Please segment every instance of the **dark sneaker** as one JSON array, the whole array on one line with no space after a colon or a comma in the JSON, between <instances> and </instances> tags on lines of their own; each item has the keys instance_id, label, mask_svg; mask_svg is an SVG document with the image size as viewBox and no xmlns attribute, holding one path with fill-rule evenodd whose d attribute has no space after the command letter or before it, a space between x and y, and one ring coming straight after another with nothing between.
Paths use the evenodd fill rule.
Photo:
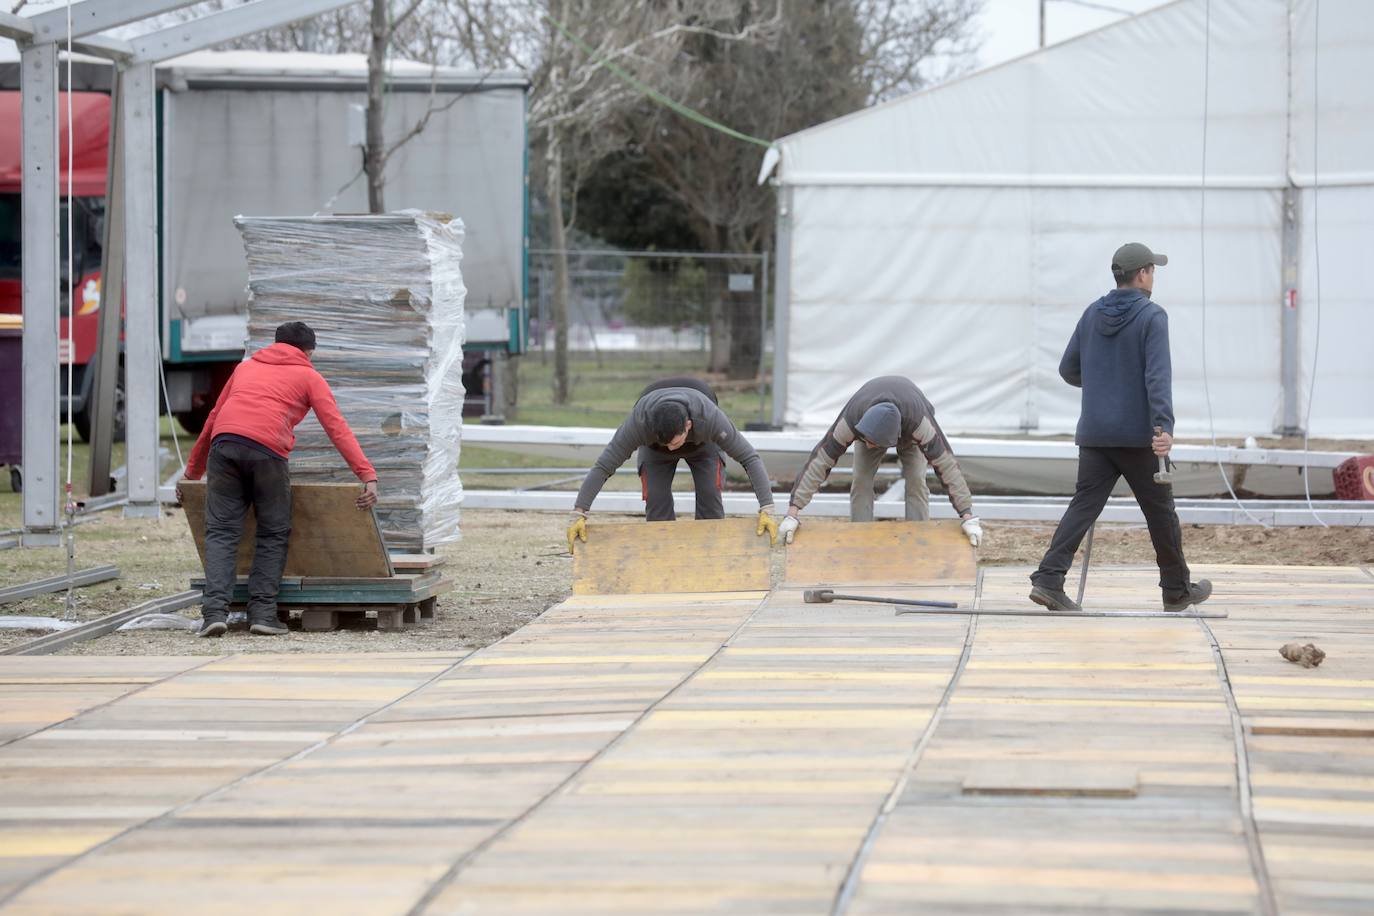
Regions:
<instances>
[{"instance_id":1,"label":"dark sneaker","mask_svg":"<svg viewBox=\"0 0 1374 916\"><path fill-rule=\"evenodd\" d=\"M289 631L287 625L274 617L269 618L255 618L250 621L249 632L256 635L273 636L286 635Z\"/></svg>"},{"instance_id":2,"label":"dark sneaker","mask_svg":"<svg viewBox=\"0 0 1374 916\"><path fill-rule=\"evenodd\" d=\"M197 634L198 637L209 638L223 636L227 630L227 623L223 617L207 617L203 619L202 625Z\"/></svg>"},{"instance_id":3,"label":"dark sneaker","mask_svg":"<svg viewBox=\"0 0 1374 916\"><path fill-rule=\"evenodd\" d=\"M1163 598L1163 606L1165 611L1175 612L1187 610L1191 606L1203 603L1212 595L1212 585L1209 580L1204 580L1189 584L1187 594L1175 599Z\"/></svg>"},{"instance_id":4,"label":"dark sneaker","mask_svg":"<svg viewBox=\"0 0 1374 916\"><path fill-rule=\"evenodd\" d=\"M1060 589L1052 589L1034 584L1029 596L1031 601L1052 610L1057 611L1077 612L1082 610L1079 605Z\"/></svg>"}]
</instances>

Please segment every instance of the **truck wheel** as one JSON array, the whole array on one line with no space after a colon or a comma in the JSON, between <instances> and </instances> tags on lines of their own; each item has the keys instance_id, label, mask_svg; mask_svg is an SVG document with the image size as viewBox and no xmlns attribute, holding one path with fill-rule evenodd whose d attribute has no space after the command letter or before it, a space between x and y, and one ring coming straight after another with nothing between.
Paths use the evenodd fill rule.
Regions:
<instances>
[{"instance_id":1,"label":"truck wheel","mask_svg":"<svg viewBox=\"0 0 1374 916\"><path fill-rule=\"evenodd\" d=\"M126 433L126 399L124 369L121 365L117 376L114 397L114 409L113 442L124 442ZM92 418L89 406L73 415L73 420L80 438L87 443L91 442L92 428Z\"/></svg>"},{"instance_id":2,"label":"truck wheel","mask_svg":"<svg viewBox=\"0 0 1374 916\"><path fill-rule=\"evenodd\" d=\"M12 466L10 469L10 483L12 492L17 493L22 492L22 471L20 467Z\"/></svg>"},{"instance_id":3,"label":"truck wheel","mask_svg":"<svg viewBox=\"0 0 1374 916\"><path fill-rule=\"evenodd\" d=\"M202 431L207 420L210 409L208 405L201 408L176 413L175 417L185 431L192 435L197 435Z\"/></svg>"}]
</instances>

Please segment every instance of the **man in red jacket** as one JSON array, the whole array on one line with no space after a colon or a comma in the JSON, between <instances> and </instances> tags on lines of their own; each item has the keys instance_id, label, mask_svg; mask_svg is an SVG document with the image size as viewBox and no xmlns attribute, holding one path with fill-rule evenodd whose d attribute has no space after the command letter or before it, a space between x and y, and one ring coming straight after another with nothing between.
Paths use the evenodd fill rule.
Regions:
<instances>
[{"instance_id":1,"label":"man in red jacket","mask_svg":"<svg viewBox=\"0 0 1374 916\"><path fill-rule=\"evenodd\" d=\"M302 322L287 322L276 329L275 343L239 364L222 391L189 457L183 479L198 480L208 471L205 544L205 574L201 637L217 637L225 633L243 521L250 505L256 515L256 542L249 584L248 614L251 634L282 635L288 630L278 619L277 599L291 528L291 494L287 459L294 444L294 428L311 409L364 487L355 504L362 510L377 503L377 476L339 410L328 384L310 362L316 343L314 331Z\"/></svg>"}]
</instances>

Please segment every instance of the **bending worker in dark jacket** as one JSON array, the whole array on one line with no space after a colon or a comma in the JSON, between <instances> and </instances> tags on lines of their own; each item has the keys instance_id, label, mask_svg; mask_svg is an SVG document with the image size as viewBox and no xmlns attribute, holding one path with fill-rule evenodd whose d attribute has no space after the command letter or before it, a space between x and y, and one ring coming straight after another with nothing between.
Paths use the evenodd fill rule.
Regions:
<instances>
[{"instance_id":1,"label":"bending worker in dark jacket","mask_svg":"<svg viewBox=\"0 0 1374 916\"><path fill-rule=\"evenodd\" d=\"M1155 266L1167 264L1167 258L1138 243L1129 243L1115 252L1111 268L1118 287L1086 308L1061 360L1060 373L1066 382L1082 389L1081 413L1075 440L1080 447L1076 491L1032 580L1031 601L1054 610L1078 611L1078 605L1063 592L1063 583L1081 541L1098 518L1117 480L1124 475L1145 517L1156 554L1165 611L1180 611L1207 599L1212 591L1210 581L1190 583L1171 486L1154 482L1159 457L1170 454L1174 424L1167 313L1151 299Z\"/></svg>"},{"instance_id":2,"label":"bending worker in dark jacket","mask_svg":"<svg viewBox=\"0 0 1374 916\"><path fill-rule=\"evenodd\" d=\"M287 459L294 445L294 428L311 409L364 487L355 504L366 510L377 502L377 476L339 410L328 385L310 361L316 344L314 331L302 322L289 322L277 328L274 342L237 366L220 395L188 459L183 479L196 480L208 471L205 543L205 574L201 637L220 637L225 631L244 519L251 506L256 518L255 548L249 583L248 618L252 634L281 635L288 631L278 620L277 601L291 527L291 493Z\"/></svg>"},{"instance_id":3,"label":"bending worker in dark jacket","mask_svg":"<svg viewBox=\"0 0 1374 916\"><path fill-rule=\"evenodd\" d=\"M575 513L567 532L570 553L576 538L587 541L586 519L591 505L607 479L637 450L648 521L670 521L676 518L671 488L678 460L686 460L694 478L697 519L719 519L725 517L721 493L722 451L734 458L746 470L759 502L757 534L769 533L770 540L776 542L777 524L770 515L773 505L771 486L761 458L718 407L714 392L705 383L689 378L673 378L649 385L585 478L575 501Z\"/></svg>"},{"instance_id":4,"label":"bending worker in dark jacket","mask_svg":"<svg viewBox=\"0 0 1374 916\"><path fill-rule=\"evenodd\" d=\"M791 543L799 526L799 511L805 508L850 444L855 445L854 472L850 495L851 521L872 521L876 471L886 450L895 446L903 468L906 501L905 516L907 520L927 520L929 492L925 482L925 463L927 459L946 489L949 500L963 521L961 526L973 547L979 544L982 534L980 522L973 514L972 495L946 439L935 419L931 404L915 384L902 376L882 376L865 383L849 400L834 423L814 449L792 488L787 515L779 529L785 543Z\"/></svg>"}]
</instances>

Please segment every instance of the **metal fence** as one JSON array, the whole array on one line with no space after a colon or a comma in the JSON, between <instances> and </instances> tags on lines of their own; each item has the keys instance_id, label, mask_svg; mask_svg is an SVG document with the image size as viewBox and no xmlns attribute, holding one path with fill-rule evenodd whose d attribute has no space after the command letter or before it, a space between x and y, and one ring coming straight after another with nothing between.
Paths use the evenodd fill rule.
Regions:
<instances>
[{"instance_id":1,"label":"metal fence","mask_svg":"<svg viewBox=\"0 0 1374 916\"><path fill-rule=\"evenodd\" d=\"M695 374L708 373L721 378L723 384L766 383L771 359L768 255L743 253L533 249L530 253L530 354L534 359L549 358L554 348L554 307L556 264L561 254L566 256L568 273L568 350L572 358L604 368L630 367L652 358L657 366Z\"/></svg>"}]
</instances>

